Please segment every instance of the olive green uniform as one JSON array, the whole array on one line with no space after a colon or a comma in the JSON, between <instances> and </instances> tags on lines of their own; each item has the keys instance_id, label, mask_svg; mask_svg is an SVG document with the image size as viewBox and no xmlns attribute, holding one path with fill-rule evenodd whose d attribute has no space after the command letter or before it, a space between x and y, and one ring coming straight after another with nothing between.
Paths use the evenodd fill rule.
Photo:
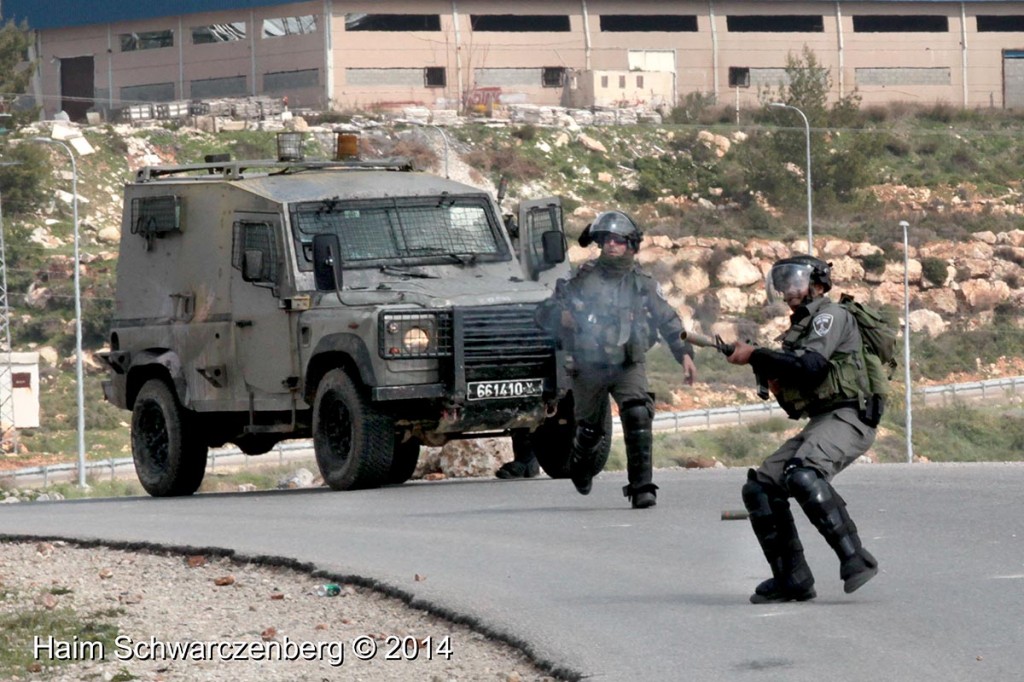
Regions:
<instances>
[{"instance_id":1,"label":"olive green uniform","mask_svg":"<svg viewBox=\"0 0 1024 682\"><path fill-rule=\"evenodd\" d=\"M856 527L846 509L845 500L831 487L831 479L869 449L875 437L882 404L863 394L867 375L864 345L855 318L844 308L823 295L797 308L791 319L791 328L783 335L782 352L755 348L749 362L763 379L776 382L779 403L791 418L811 417L801 433L786 441L755 470L751 469L742 491L743 502L750 513L750 522L774 576L756 586L751 602L804 601L815 597L814 581L790 509L789 498L794 498L840 559L840 575L846 592L853 592L877 573L877 561L862 545ZM877 413L864 405L878 405Z\"/></svg>"},{"instance_id":2,"label":"olive green uniform","mask_svg":"<svg viewBox=\"0 0 1024 682\"><path fill-rule=\"evenodd\" d=\"M855 321L847 310L823 296L806 305L806 315L797 320L783 338L783 349L799 355L811 349L830 361L829 374L821 386L809 391L788 385L784 377L779 378L783 390L779 398L780 404L794 417L810 416L810 420L800 433L787 441L757 468L757 475L766 482L781 486L786 463L797 458L807 467L814 468L827 482L867 451L875 439L876 429L864 423L858 416L858 388L854 363L862 351L861 337Z\"/></svg>"}]
</instances>

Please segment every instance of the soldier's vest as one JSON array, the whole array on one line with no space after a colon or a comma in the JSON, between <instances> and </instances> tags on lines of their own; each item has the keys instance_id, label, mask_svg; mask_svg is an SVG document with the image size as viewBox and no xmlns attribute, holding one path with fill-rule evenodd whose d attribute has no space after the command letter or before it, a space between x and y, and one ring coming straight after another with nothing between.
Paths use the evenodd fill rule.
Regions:
<instances>
[{"instance_id":1,"label":"soldier's vest","mask_svg":"<svg viewBox=\"0 0 1024 682\"><path fill-rule=\"evenodd\" d=\"M858 332L858 352L835 352L828 362L828 372L824 380L816 387L806 389L784 384L778 396L779 403L790 417L797 418L823 413L842 405L857 405L863 417L868 409L868 377L862 341ZM782 348L800 354L804 347L803 341L811 332L814 315L808 315L790 328L782 338Z\"/></svg>"},{"instance_id":2,"label":"soldier's vest","mask_svg":"<svg viewBox=\"0 0 1024 682\"><path fill-rule=\"evenodd\" d=\"M577 363L614 365L643 362L646 352L656 340L656 336L652 337L652 324L649 317L646 293L639 275L635 270L625 275L625 282L603 279L596 270L596 265L592 262L582 265L578 276L583 278L578 293L568 301L576 324L572 355Z\"/></svg>"}]
</instances>

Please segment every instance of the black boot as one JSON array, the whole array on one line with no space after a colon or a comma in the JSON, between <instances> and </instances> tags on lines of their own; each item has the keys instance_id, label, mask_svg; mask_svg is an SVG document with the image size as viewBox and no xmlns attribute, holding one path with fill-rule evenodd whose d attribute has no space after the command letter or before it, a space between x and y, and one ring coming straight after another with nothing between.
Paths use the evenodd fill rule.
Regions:
<instances>
[{"instance_id":1,"label":"black boot","mask_svg":"<svg viewBox=\"0 0 1024 682\"><path fill-rule=\"evenodd\" d=\"M653 439L650 414L645 404L638 404L626 408L621 416L624 432L623 434L627 459L627 471L629 484L623 487L623 494L630 499L632 508L637 509L646 509L656 505L656 492L658 488L652 481L653 475L652 452Z\"/></svg>"},{"instance_id":2,"label":"black boot","mask_svg":"<svg viewBox=\"0 0 1024 682\"><path fill-rule=\"evenodd\" d=\"M592 488L592 482L595 475L595 460L598 446L603 436L602 432L594 427L580 422L577 427L573 442L572 452L570 456L569 467L570 478L579 493L583 495L589 494Z\"/></svg>"},{"instance_id":3,"label":"black boot","mask_svg":"<svg viewBox=\"0 0 1024 682\"><path fill-rule=\"evenodd\" d=\"M787 471L786 478L788 488L803 509L808 518L835 552L840 561L840 576L844 583L844 592L852 593L877 574L877 561L862 545L855 525L847 512L845 502L829 483L814 470L803 467L795 467Z\"/></svg>"},{"instance_id":4,"label":"black boot","mask_svg":"<svg viewBox=\"0 0 1024 682\"><path fill-rule=\"evenodd\" d=\"M750 514L751 525L772 571L773 577L761 582L749 600L753 603L766 603L792 601L805 601L816 597L813 575L805 560L803 550L791 512L789 503L780 491L757 480L755 472L750 470L747 483L743 486L743 501Z\"/></svg>"},{"instance_id":5,"label":"black boot","mask_svg":"<svg viewBox=\"0 0 1024 682\"><path fill-rule=\"evenodd\" d=\"M533 457L528 461L514 460L505 464L496 471L496 477L502 479L531 478L538 476L540 472L538 461Z\"/></svg>"},{"instance_id":6,"label":"black boot","mask_svg":"<svg viewBox=\"0 0 1024 682\"><path fill-rule=\"evenodd\" d=\"M524 431L514 431L511 436L512 448L514 456L513 461L506 463L496 471L496 477L502 479L532 478L538 476L541 471L531 442L529 433Z\"/></svg>"}]
</instances>

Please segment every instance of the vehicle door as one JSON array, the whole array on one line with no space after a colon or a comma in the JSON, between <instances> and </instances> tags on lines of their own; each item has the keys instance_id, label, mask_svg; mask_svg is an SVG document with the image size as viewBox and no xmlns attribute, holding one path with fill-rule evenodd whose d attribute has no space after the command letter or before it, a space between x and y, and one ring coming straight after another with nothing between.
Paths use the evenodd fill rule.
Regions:
<instances>
[{"instance_id":1,"label":"vehicle door","mask_svg":"<svg viewBox=\"0 0 1024 682\"><path fill-rule=\"evenodd\" d=\"M551 262L550 255L546 259L544 247L544 234L548 232L556 232L561 235L563 255L567 248L564 232L562 207L559 197L547 197L539 199L522 201L519 207L519 238L518 242L519 256L526 279L539 282L552 290L557 279L569 277L570 268L569 259L565 256L558 262Z\"/></svg>"},{"instance_id":2,"label":"vehicle door","mask_svg":"<svg viewBox=\"0 0 1024 682\"><path fill-rule=\"evenodd\" d=\"M279 215L270 213L236 213L233 220L231 294L231 307L236 375L243 380L236 383L235 399L244 398L256 409L287 409L290 405L290 392L298 383L297 361L295 357L294 320L281 299L282 288L285 283L285 263L281 220Z\"/></svg>"}]
</instances>

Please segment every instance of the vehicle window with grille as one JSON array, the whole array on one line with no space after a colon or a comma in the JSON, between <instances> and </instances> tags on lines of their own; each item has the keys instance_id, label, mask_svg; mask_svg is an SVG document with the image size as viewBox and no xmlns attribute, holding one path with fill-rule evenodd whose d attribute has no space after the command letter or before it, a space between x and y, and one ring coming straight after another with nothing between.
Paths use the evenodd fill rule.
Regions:
<instances>
[{"instance_id":1,"label":"vehicle window with grille","mask_svg":"<svg viewBox=\"0 0 1024 682\"><path fill-rule=\"evenodd\" d=\"M297 250L301 253L300 268L307 270L312 269L312 242L315 234L332 233L339 237L342 261L349 266L375 266L387 261L433 263L464 262L466 258L481 261L506 260L508 256L504 241L499 238L486 206L483 201L443 198L432 198L429 203L397 201L386 205L375 202L326 202L302 204L292 212L292 224Z\"/></svg>"},{"instance_id":2,"label":"vehicle window with grille","mask_svg":"<svg viewBox=\"0 0 1024 682\"><path fill-rule=\"evenodd\" d=\"M244 270L246 252L259 251L262 255L262 268L259 276L259 280L271 282L277 281L279 255L273 227L269 223L239 221L234 224L232 264L236 269Z\"/></svg>"}]
</instances>

